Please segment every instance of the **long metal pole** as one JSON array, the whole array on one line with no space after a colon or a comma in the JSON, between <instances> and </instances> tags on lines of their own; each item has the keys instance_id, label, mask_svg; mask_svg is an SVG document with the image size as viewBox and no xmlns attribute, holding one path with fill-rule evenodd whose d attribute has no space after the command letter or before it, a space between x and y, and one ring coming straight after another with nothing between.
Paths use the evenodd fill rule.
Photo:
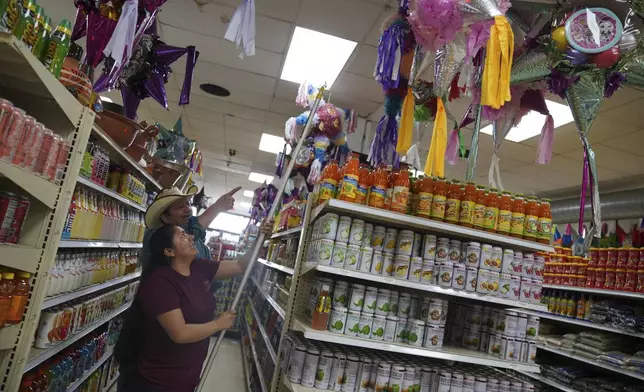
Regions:
<instances>
[{"instance_id":1,"label":"long metal pole","mask_svg":"<svg viewBox=\"0 0 644 392\"><path fill-rule=\"evenodd\" d=\"M264 241L264 234L260 233L255 243L249 263L245 271L238 289L231 305L230 310L235 310L237 307L252 270ZM323 86L319 91L312 107L302 134L295 148L292 153L292 157L296 157L298 153L311 131L314 115L318 107L326 86ZM209 356L200 381L197 391L202 391L205 382L224 337L226 331L222 330L219 335L215 345ZM287 181L295 165L295 159L292 158L283 176L284 180L281 184L270 210L268 217L273 217L276 210L282 199Z\"/></svg>"}]
</instances>

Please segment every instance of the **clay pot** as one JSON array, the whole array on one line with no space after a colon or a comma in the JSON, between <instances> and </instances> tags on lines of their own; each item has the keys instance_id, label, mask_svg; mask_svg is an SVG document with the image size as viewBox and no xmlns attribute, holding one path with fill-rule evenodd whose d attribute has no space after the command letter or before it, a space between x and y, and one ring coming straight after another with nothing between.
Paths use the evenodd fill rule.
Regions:
<instances>
[{"instance_id":1,"label":"clay pot","mask_svg":"<svg viewBox=\"0 0 644 392\"><path fill-rule=\"evenodd\" d=\"M100 113L97 113L95 122L100 128L118 144L121 148L125 149L131 146L135 138L143 129L139 124L122 115L109 110L104 110Z\"/></svg>"},{"instance_id":2,"label":"clay pot","mask_svg":"<svg viewBox=\"0 0 644 392\"><path fill-rule=\"evenodd\" d=\"M138 161L142 158L148 155L148 145L154 141L154 137L158 134L159 130L157 126L153 125L149 125L144 121L139 124L142 127L146 127L142 131L138 132L132 143L126 150L126 151L134 160Z\"/></svg>"}]
</instances>

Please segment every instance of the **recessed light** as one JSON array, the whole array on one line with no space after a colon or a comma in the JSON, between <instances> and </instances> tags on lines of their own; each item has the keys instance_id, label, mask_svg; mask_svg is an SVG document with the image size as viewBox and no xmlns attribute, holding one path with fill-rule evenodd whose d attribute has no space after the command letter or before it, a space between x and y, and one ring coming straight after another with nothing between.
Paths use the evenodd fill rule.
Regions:
<instances>
[{"instance_id":1,"label":"recessed light","mask_svg":"<svg viewBox=\"0 0 644 392\"><path fill-rule=\"evenodd\" d=\"M546 117L535 111L531 111L521 119L520 123L509 131L505 139L517 143L531 138L540 134ZM553 116L555 129L559 127L574 121L572 113L568 106L549 100L545 100L546 104L551 115ZM493 134L493 125L489 125L481 129L481 132L491 135Z\"/></svg>"},{"instance_id":2,"label":"recessed light","mask_svg":"<svg viewBox=\"0 0 644 392\"><path fill-rule=\"evenodd\" d=\"M243 193L243 196L251 198L254 198L255 193L254 192L249 190L245 190Z\"/></svg>"},{"instance_id":3,"label":"recessed light","mask_svg":"<svg viewBox=\"0 0 644 392\"><path fill-rule=\"evenodd\" d=\"M254 172L251 172L249 175L248 180L253 182L262 183L267 182L265 183L269 184L272 182L274 177L272 176L267 175Z\"/></svg>"},{"instance_id":4,"label":"recessed light","mask_svg":"<svg viewBox=\"0 0 644 392\"><path fill-rule=\"evenodd\" d=\"M284 151L284 145L286 144L285 140L281 137L265 133L263 133L261 137L259 146L259 150L275 154L277 154ZM286 154L290 153L290 147L291 146L287 145Z\"/></svg>"},{"instance_id":5,"label":"recessed light","mask_svg":"<svg viewBox=\"0 0 644 392\"><path fill-rule=\"evenodd\" d=\"M322 86L325 82L329 90L331 87L358 43L352 41L296 26L288 51L286 59L280 78L289 81L300 84L305 81L315 86ZM326 48L323 60L319 62L320 54L320 48Z\"/></svg>"},{"instance_id":6,"label":"recessed light","mask_svg":"<svg viewBox=\"0 0 644 392\"><path fill-rule=\"evenodd\" d=\"M231 95L230 91L225 88L221 86L209 83L205 83L200 85L201 90L207 93L208 94L220 97L227 97Z\"/></svg>"}]
</instances>

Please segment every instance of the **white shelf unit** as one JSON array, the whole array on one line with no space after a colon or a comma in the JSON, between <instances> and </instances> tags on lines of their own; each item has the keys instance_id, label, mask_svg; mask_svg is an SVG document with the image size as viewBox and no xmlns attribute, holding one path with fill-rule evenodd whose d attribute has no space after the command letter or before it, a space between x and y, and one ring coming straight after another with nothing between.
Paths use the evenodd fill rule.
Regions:
<instances>
[{"instance_id":1,"label":"white shelf unit","mask_svg":"<svg viewBox=\"0 0 644 392\"><path fill-rule=\"evenodd\" d=\"M118 285L136 280L141 276L141 272L137 272L128 275L107 281L106 282L85 287L75 291L45 298L43 302L42 309L50 308L71 300L103 290Z\"/></svg>"},{"instance_id":2,"label":"white shelf unit","mask_svg":"<svg viewBox=\"0 0 644 392\"><path fill-rule=\"evenodd\" d=\"M279 238L291 235L296 234L302 231L302 226L297 226L299 227L292 228L287 230L272 234L270 238L272 239Z\"/></svg>"},{"instance_id":3,"label":"white shelf unit","mask_svg":"<svg viewBox=\"0 0 644 392\"><path fill-rule=\"evenodd\" d=\"M113 354L113 350L108 350L110 351L105 352L103 356L94 364L77 380L69 386L66 390L66 392L73 392L77 390L91 375L93 373L103 365Z\"/></svg>"},{"instance_id":4,"label":"white shelf unit","mask_svg":"<svg viewBox=\"0 0 644 392\"><path fill-rule=\"evenodd\" d=\"M267 260L265 259L259 258L257 261L269 267L270 268L275 269L281 271L290 275L293 275L295 272L293 268L286 267Z\"/></svg>"},{"instance_id":5,"label":"white shelf unit","mask_svg":"<svg viewBox=\"0 0 644 392\"><path fill-rule=\"evenodd\" d=\"M283 308L269 295L263 289L261 285L260 285L255 277L253 277L252 280L258 290L262 295L271 305L278 313L283 319L285 316L285 312Z\"/></svg>"},{"instance_id":6,"label":"white shelf unit","mask_svg":"<svg viewBox=\"0 0 644 392\"><path fill-rule=\"evenodd\" d=\"M644 294L640 293L612 290L589 288L584 287L568 286L548 284L543 284L543 289L553 289L565 291L579 292L579 293L600 295L613 297L617 297L622 298L628 300L644 300Z\"/></svg>"},{"instance_id":7,"label":"white shelf unit","mask_svg":"<svg viewBox=\"0 0 644 392\"><path fill-rule=\"evenodd\" d=\"M575 389L566 385L556 381L541 374L521 371L515 371L525 376L541 382L545 384L553 387L565 392L580 392Z\"/></svg>"},{"instance_id":8,"label":"white shelf unit","mask_svg":"<svg viewBox=\"0 0 644 392\"><path fill-rule=\"evenodd\" d=\"M408 281L387 276L378 275L357 271L323 265L315 265L314 270L325 273L343 277L356 279L393 286L425 292L438 294L471 300L492 303L507 306L526 308L541 311L546 311L547 309L544 305L528 303L485 295L473 292L469 292L464 290L457 290L450 288L444 288L439 286Z\"/></svg>"},{"instance_id":9,"label":"white shelf unit","mask_svg":"<svg viewBox=\"0 0 644 392\"><path fill-rule=\"evenodd\" d=\"M128 206L143 212L145 212L147 208L117 193L110 189L96 183L84 177L80 176L78 178L78 183L90 188L103 194L107 196Z\"/></svg>"},{"instance_id":10,"label":"white shelf unit","mask_svg":"<svg viewBox=\"0 0 644 392\"><path fill-rule=\"evenodd\" d=\"M112 379L108 381L106 385L101 391L102 392L109 392L112 387L117 381L120 375L118 372Z\"/></svg>"},{"instance_id":11,"label":"white shelf unit","mask_svg":"<svg viewBox=\"0 0 644 392\"><path fill-rule=\"evenodd\" d=\"M251 352L260 383L262 391L260 392L270 392L267 388L265 380L261 366L255 346L252 333L246 317L244 317L244 325L245 323L248 339L250 344Z\"/></svg>"},{"instance_id":12,"label":"white shelf unit","mask_svg":"<svg viewBox=\"0 0 644 392\"><path fill-rule=\"evenodd\" d=\"M254 306L251 298L248 298L248 302L252 312L255 323L257 325L259 334L263 340L266 347L271 358L274 364L276 361L276 354L271 344L262 321L259 316Z\"/></svg>"},{"instance_id":13,"label":"white shelf unit","mask_svg":"<svg viewBox=\"0 0 644 392\"><path fill-rule=\"evenodd\" d=\"M137 249L142 248L142 243L122 242L115 241L87 240L61 240L58 248L110 248L133 249Z\"/></svg>"},{"instance_id":14,"label":"white shelf unit","mask_svg":"<svg viewBox=\"0 0 644 392\"><path fill-rule=\"evenodd\" d=\"M4 244L0 244L0 253L2 256L0 259L0 264L6 267L22 270L27 272L34 273L37 271L41 256L41 250L34 247L20 245Z\"/></svg>"}]
</instances>

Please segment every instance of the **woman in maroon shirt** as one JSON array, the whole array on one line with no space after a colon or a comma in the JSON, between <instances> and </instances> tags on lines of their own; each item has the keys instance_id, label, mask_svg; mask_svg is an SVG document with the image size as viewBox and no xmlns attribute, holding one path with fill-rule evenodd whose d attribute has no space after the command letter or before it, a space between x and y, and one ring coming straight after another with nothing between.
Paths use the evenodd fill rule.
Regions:
<instances>
[{"instance_id":1,"label":"woman in maroon shirt","mask_svg":"<svg viewBox=\"0 0 644 392\"><path fill-rule=\"evenodd\" d=\"M226 312L217 319L211 320L215 310L215 299L210 291L210 283L213 279L223 279L242 274L246 267L251 251L236 261L216 262L194 258L197 253L193 237L178 226L167 225L157 230L152 236L150 242L151 255L150 262L143 271L140 288L115 348L115 356L120 364L119 392L193 392L198 384L201 370L208 351L210 337L216 332L231 328L236 316L236 312Z\"/></svg>"}]
</instances>

